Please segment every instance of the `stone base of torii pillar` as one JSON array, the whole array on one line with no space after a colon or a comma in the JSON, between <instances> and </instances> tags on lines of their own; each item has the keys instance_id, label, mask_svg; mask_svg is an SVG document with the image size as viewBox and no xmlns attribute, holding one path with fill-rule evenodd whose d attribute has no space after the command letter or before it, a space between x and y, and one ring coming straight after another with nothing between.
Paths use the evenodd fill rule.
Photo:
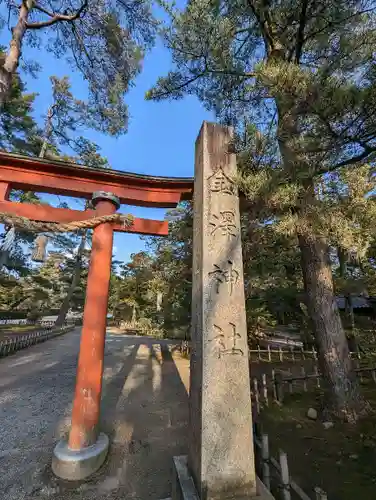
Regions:
<instances>
[{"instance_id":1,"label":"stone base of torii pillar","mask_svg":"<svg viewBox=\"0 0 376 500\"><path fill-rule=\"evenodd\" d=\"M62 479L75 480L81 480L87 478L99 469L104 462L107 456L109 448L109 439L106 434L100 433L95 443L79 450L72 450L69 446L66 440L59 441L54 449L52 463L52 469L55 474Z\"/></svg>"},{"instance_id":2,"label":"stone base of torii pillar","mask_svg":"<svg viewBox=\"0 0 376 500\"><path fill-rule=\"evenodd\" d=\"M236 182L236 158L232 147L233 133L231 128L204 122L196 142L194 198L192 288L192 313L189 411L190 417L188 456L174 457L173 470L172 500L223 500L274 499L271 494L256 476L254 455L250 381L245 304L238 189Z\"/></svg>"}]
</instances>

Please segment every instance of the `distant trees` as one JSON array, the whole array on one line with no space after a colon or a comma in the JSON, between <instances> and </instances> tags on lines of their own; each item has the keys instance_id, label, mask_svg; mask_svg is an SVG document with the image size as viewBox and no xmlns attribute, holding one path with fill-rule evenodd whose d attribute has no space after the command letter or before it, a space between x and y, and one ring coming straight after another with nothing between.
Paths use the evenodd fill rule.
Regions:
<instances>
[{"instance_id":1,"label":"distant trees","mask_svg":"<svg viewBox=\"0 0 376 500\"><path fill-rule=\"evenodd\" d=\"M111 285L110 300L110 310L115 318L121 319L133 323L137 320L144 319L150 320L152 327L162 327L166 334L171 333L181 334L189 331L190 317L191 290L192 228L192 213L191 204L186 203L177 209L168 211L167 216L169 223L169 234L166 238L154 237L144 237L147 244L147 251L140 252L131 256L131 261L120 266L120 272L113 276Z\"/></svg>"}]
</instances>

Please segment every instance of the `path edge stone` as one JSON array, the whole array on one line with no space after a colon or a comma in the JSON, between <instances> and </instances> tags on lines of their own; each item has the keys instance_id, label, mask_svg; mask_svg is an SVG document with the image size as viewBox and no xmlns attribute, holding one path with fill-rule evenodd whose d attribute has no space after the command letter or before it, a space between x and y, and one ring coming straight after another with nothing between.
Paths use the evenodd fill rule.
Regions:
<instances>
[{"instance_id":1,"label":"path edge stone","mask_svg":"<svg viewBox=\"0 0 376 500\"><path fill-rule=\"evenodd\" d=\"M201 500L196 489L193 478L188 467L188 456L184 455L173 457L172 493L172 497L164 500ZM255 500L275 500L275 498L262 482L258 476L256 476L256 483L257 495L252 497Z\"/></svg>"}]
</instances>

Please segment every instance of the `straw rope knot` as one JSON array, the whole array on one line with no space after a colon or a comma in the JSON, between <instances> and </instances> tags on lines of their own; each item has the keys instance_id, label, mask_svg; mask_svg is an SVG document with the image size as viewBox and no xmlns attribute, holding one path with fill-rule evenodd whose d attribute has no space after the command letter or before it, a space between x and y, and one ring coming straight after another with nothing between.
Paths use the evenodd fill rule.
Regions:
<instances>
[{"instance_id":1,"label":"straw rope knot","mask_svg":"<svg viewBox=\"0 0 376 500\"><path fill-rule=\"evenodd\" d=\"M58 232L62 233L67 232L73 232L86 229L92 229L103 223L123 223L124 227L130 227L133 223L133 217L130 215L124 215L119 213L94 217L79 221L74 221L67 223L60 223L40 222L34 221L22 216L19 216L3 212L0 212L0 222L8 226L12 226L20 230L35 232Z\"/></svg>"}]
</instances>

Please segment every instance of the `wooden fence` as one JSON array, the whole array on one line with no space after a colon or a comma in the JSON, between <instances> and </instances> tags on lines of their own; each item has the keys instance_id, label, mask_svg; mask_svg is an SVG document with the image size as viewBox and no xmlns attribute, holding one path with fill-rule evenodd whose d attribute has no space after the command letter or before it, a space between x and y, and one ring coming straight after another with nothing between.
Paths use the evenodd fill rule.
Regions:
<instances>
[{"instance_id":1,"label":"wooden fence","mask_svg":"<svg viewBox=\"0 0 376 500\"><path fill-rule=\"evenodd\" d=\"M301 375L292 375L288 373L272 370L271 376L263 373L260 379L252 378L252 396L257 413L260 413L261 405L269 406L270 402L273 401L283 404L286 389L290 395L298 389L298 392L308 392L311 387L320 388L322 376L315 365L313 373L307 374L305 368L301 366ZM359 368L359 366L354 369L361 383L370 378L376 385L376 366Z\"/></svg>"},{"instance_id":2,"label":"wooden fence","mask_svg":"<svg viewBox=\"0 0 376 500\"><path fill-rule=\"evenodd\" d=\"M257 473L268 490L272 492L276 499L281 500L313 500L309 495L303 491L295 481L290 477L287 454L280 449L278 460L270 456L269 447L269 439L267 434L262 434L260 437L254 436L255 452ZM322 500L327 500L327 494L317 486L314 490L315 495L314 500Z\"/></svg>"},{"instance_id":3,"label":"wooden fence","mask_svg":"<svg viewBox=\"0 0 376 500\"><path fill-rule=\"evenodd\" d=\"M313 347L310 351L303 348L289 347L291 348L274 348L270 346L266 348L261 348L260 346L256 349L249 349L249 358L251 362L266 362L273 363L296 362L308 360L318 361L318 355L317 350ZM349 352L351 359L361 359L369 358L371 353L363 353L359 351ZM181 344L180 350L183 354L188 355L190 354L190 341L182 341Z\"/></svg>"},{"instance_id":4,"label":"wooden fence","mask_svg":"<svg viewBox=\"0 0 376 500\"><path fill-rule=\"evenodd\" d=\"M327 495L321 488L317 487L313 490L315 495L313 498L303 491L295 481L290 477L287 457L286 453L280 450L278 460L270 456L268 435L263 434L259 437L254 435L256 461L259 475L267 488L275 495L278 500L327 500ZM263 406L269 406L272 402L283 403L286 389L292 394L297 387L305 392L309 391L309 384L320 389L321 383L321 375L316 368L314 373L309 374L305 373L305 368L301 367L302 375L291 375L272 370L272 375L262 374L261 379L253 378L252 383L252 401L257 414L259 414ZM367 367L363 368L354 368L360 380L370 378L376 384L376 367Z\"/></svg>"},{"instance_id":5,"label":"wooden fence","mask_svg":"<svg viewBox=\"0 0 376 500\"><path fill-rule=\"evenodd\" d=\"M12 326L17 325L40 326L52 326L56 323L57 315L55 316L47 316L34 320L25 318L21 319L0 319L0 326L8 325ZM67 322L71 324L77 324L82 323L82 318L78 317L68 317Z\"/></svg>"},{"instance_id":6,"label":"wooden fence","mask_svg":"<svg viewBox=\"0 0 376 500\"><path fill-rule=\"evenodd\" d=\"M44 328L40 330L19 335L15 335L8 339L0 341L0 357L4 357L9 355L15 352L30 346L38 343L43 342L49 339L63 334L73 329L75 326L69 325L58 328Z\"/></svg>"},{"instance_id":7,"label":"wooden fence","mask_svg":"<svg viewBox=\"0 0 376 500\"><path fill-rule=\"evenodd\" d=\"M274 348L269 346L264 349L258 348L249 350L249 358L251 362L254 361L275 363L292 362L310 360L317 361L318 357L317 349L306 350L303 348L295 348L291 347L287 349L282 347ZM351 359L361 359L369 357L370 353L362 353L359 351L349 352Z\"/></svg>"}]
</instances>

